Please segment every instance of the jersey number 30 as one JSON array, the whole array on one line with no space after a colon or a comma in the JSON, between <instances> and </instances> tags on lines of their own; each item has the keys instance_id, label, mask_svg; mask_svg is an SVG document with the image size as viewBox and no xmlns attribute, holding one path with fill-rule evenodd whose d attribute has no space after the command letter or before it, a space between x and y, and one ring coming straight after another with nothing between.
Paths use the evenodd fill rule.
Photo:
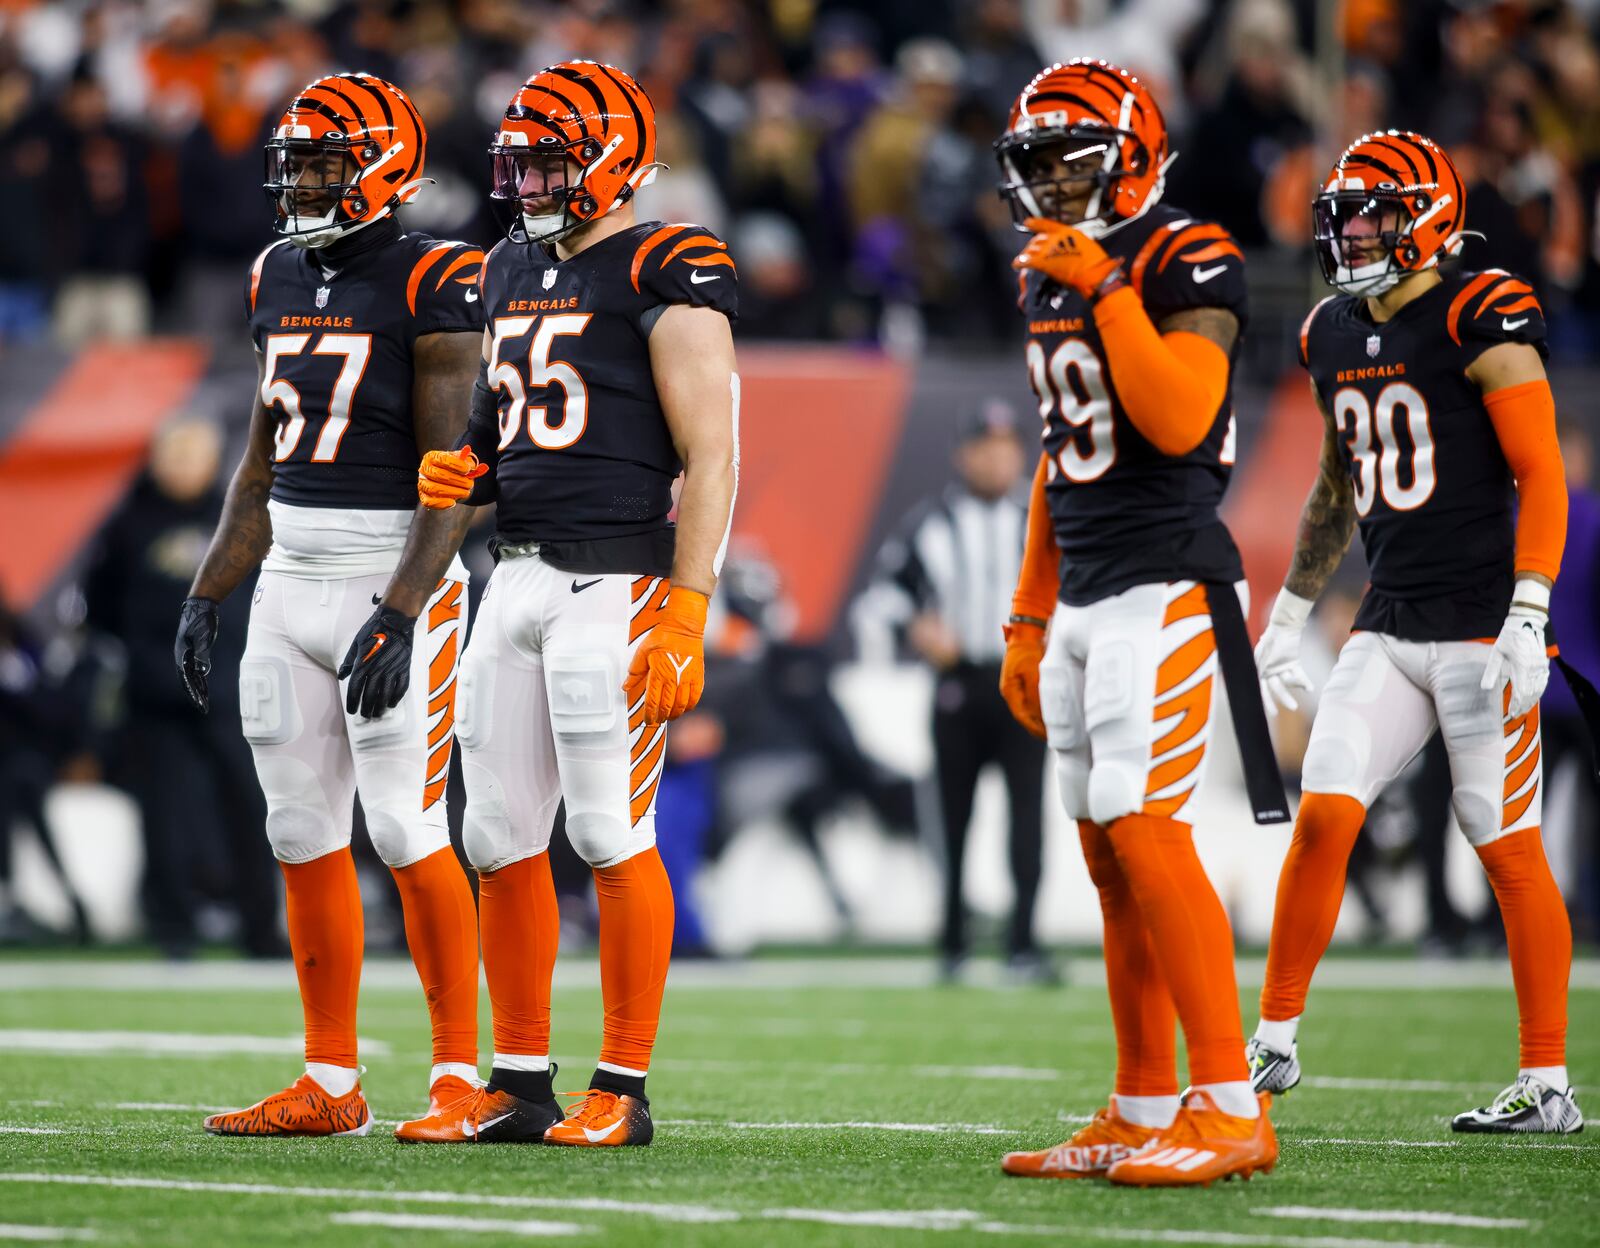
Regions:
<instances>
[{"instance_id":1,"label":"jersey number 30","mask_svg":"<svg viewBox=\"0 0 1600 1248\"><path fill-rule=\"evenodd\" d=\"M588 394L582 377L569 363L549 360L555 338L583 334L592 313L568 313L539 316L502 317L494 319L487 376L491 388L509 397L499 417L499 450L505 450L516 437L525 420L529 439L544 450L562 450L575 444L583 435L587 422ZM555 384L565 395L559 419L552 422L550 406L528 404L528 389L541 390ZM531 333L526 377L517 363L500 358L506 340L520 338Z\"/></svg>"},{"instance_id":2,"label":"jersey number 30","mask_svg":"<svg viewBox=\"0 0 1600 1248\"><path fill-rule=\"evenodd\" d=\"M1367 516L1378 493L1393 511L1411 511L1424 504L1436 488L1435 453L1426 403L1421 393L1405 382L1386 384L1373 404L1356 388L1343 388L1333 396L1333 416L1348 446L1354 499L1359 516ZM1402 475L1401 462L1407 455L1396 434L1397 417L1404 422L1411 448L1409 469Z\"/></svg>"}]
</instances>

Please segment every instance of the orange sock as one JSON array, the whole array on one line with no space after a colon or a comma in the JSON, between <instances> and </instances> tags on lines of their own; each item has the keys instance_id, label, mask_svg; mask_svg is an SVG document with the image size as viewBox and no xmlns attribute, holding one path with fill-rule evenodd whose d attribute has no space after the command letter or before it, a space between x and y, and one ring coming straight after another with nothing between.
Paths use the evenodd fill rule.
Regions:
<instances>
[{"instance_id":1,"label":"orange sock","mask_svg":"<svg viewBox=\"0 0 1600 1248\"><path fill-rule=\"evenodd\" d=\"M304 863L279 863L285 880L287 923L304 1012L306 1062L357 1068L356 1017L364 938L363 910L351 851L346 847Z\"/></svg>"},{"instance_id":2,"label":"orange sock","mask_svg":"<svg viewBox=\"0 0 1600 1248\"><path fill-rule=\"evenodd\" d=\"M646 1072L657 1033L674 927L674 907L671 885L655 846L614 866L594 869L599 911L599 945L602 992L605 1013L600 1062L630 1073Z\"/></svg>"},{"instance_id":3,"label":"orange sock","mask_svg":"<svg viewBox=\"0 0 1600 1248\"><path fill-rule=\"evenodd\" d=\"M547 852L480 874L479 903L483 963L492 1007L494 1052L527 1056L548 1056L550 1044L550 1009L551 987L559 937L560 916Z\"/></svg>"},{"instance_id":4,"label":"orange sock","mask_svg":"<svg viewBox=\"0 0 1600 1248\"><path fill-rule=\"evenodd\" d=\"M1562 1066L1566 1063L1567 991L1572 955L1571 927L1565 905L1545 858L1539 826L1509 834L1476 849L1491 882L1503 917L1519 1010L1521 1068Z\"/></svg>"},{"instance_id":5,"label":"orange sock","mask_svg":"<svg viewBox=\"0 0 1600 1248\"><path fill-rule=\"evenodd\" d=\"M1175 1008L1154 956L1140 910L1104 827L1082 819L1078 826L1089 874L1098 889L1103 917L1104 956L1117 1048L1115 1091L1120 1096L1171 1096L1180 1091L1176 1068Z\"/></svg>"},{"instance_id":6,"label":"orange sock","mask_svg":"<svg viewBox=\"0 0 1600 1248\"><path fill-rule=\"evenodd\" d=\"M470 886L452 848L445 847L413 864L391 871L401 896L407 942L424 989L432 1024L433 1064L460 1063L477 1065L477 992L478 986L477 923Z\"/></svg>"},{"instance_id":7,"label":"orange sock","mask_svg":"<svg viewBox=\"0 0 1600 1248\"><path fill-rule=\"evenodd\" d=\"M1342 902L1349 856L1366 817L1366 808L1352 797L1334 794L1306 793L1302 798L1290 846L1278 882L1273 923L1260 1006L1262 1020L1290 1020L1302 1015L1311 978L1331 939Z\"/></svg>"},{"instance_id":8,"label":"orange sock","mask_svg":"<svg viewBox=\"0 0 1600 1248\"><path fill-rule=\"evenodd\" d=\"M1233 940L1227 916L1195 852L1190 825L1161 817L1135 814L1113 821L1107 834L1141 913L1155 959L1175 1005L1185 1036L1192 1085L1221 1084L1248 1080L1233 961Z\"/></svg>"}]
</instances>

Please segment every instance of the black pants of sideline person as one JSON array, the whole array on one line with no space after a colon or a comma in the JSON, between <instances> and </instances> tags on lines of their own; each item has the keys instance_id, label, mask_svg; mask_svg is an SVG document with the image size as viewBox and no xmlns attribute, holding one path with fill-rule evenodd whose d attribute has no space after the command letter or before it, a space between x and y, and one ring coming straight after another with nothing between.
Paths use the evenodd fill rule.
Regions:
<instances>
[{"instance_id":1,"label":"black pants of sideline person","mask_svg":"<svg viewBox=\"0 0 1600 1248\"><path fill-rule=\"evenodd\" d=\"M1034 910L1041 875L1043 775L1046 747L1013 719L998 690L1000 664L963 664L938 675L932 725L946 853L945 897L941 950L947 958L960 958L967 949L966 918L962 897L965 851L977 783L982 769L991 764L1001 767L1007 789L1010 819L1009 856L1016 900L1007 935L1007 953L1012 956L1034 952Z\"/></svg>"}]
</instances>

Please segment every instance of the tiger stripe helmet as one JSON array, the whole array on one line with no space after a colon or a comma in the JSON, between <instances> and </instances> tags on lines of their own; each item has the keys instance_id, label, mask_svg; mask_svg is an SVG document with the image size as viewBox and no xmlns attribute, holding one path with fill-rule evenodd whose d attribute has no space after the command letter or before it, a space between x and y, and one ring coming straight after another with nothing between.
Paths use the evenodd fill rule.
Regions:
<instances>
[{"instance_id":1,"label":"tiger stripe helmet","mask_svg":"<svg viewBox=\"0 0 1600 1248\"><path fill-rule=\"evenodd\" d=\"M550 242L630 201L638 188L652 181L657 170L655 109L648 96L631 76L616 67L586 60L572 60L548 67L531 76L514 94L489 150L493 164L493 199L515 207L510 233L537 242Z\"/></svg>"},{"instance_id":2,"label":"tiger stripe helmet","mask_svg":"<svg viewBox=\"0 0 1600 1248\"><path fill-rule=\"evenodd\" d=\"M1105 61L1080 58L1043 70L1024 88L1012 108L1006 129L994 145L1004 178L999 193L1010 205L1018 229L1027 217L1050 217L1058 199L1079 194L1086 180L1093 184L1082 220L1068 222L1093 237L1102 237L1146 212L1160 200L1174 153L1169 153L1167 129L1160 109L1147 87L1130 72ZM1099 162L1087 175L1080 171L1092 156Z\"/></svg>"},{"instance_id":3,"label":"tiger stripe helmet","mask_svg":"<svg viewBox=\"0 0 1600 1248\"><path fill-rule=\"evenodd\" d=\"M407 95L396 86L370 74L353 72L330 75L310 83L298 93L281 116L265 148L266 174L264 189L275 205L277 231L303 247L318 248L384 217L414 197L422 185L427 136L421 116Z\"/></svg>"},{"instance_id":4,"label":"tiger stripe helmet","mask_svg":"<svg viewBox=\"0 0 1600 1248\"><path fill-rule=\"evenodd\" d=\"M1349 146L1337 160L1313 202L1313 240L1325 280L1346 295L1376 296L1390 289L1406 275L1436 267L1441 257L1454 255L1461 249L1465 222L1465 188L1458 171L1443 149L1425 137L1408 131L1391 130L1364 135Z\"/></svg>"}]
</instances>

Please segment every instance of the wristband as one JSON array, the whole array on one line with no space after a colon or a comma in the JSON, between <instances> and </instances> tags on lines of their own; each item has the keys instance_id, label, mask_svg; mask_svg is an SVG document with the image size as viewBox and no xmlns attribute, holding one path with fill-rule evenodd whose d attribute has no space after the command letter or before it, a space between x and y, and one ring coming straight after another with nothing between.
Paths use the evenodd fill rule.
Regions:
<instances>
[{"instance_id":1,"label":"wristband","mask_svg":"<svg viewBox=\"0 0 1600 1248\"><path fill-rule=\"evenodd\" d=\"M1275 600L1269 619L1269 624L1300 630L1305 627L1314 604L1314 600L1303 598L1284 587Z\"/></svg>"},{"instance_id":2,"label":"wristband","mask_svg":"<svg viewBox=\"0 0 1600 1248\"><path fill-rule=\"evenodd\" d=\"M1513 608L1523 608L1549 615L1551 587L1530 578L1518 578L1515 583L1512 604Z\"/></svg>"},{"instance_id":3,"label":"wristband","mask_svg":"<svg viewBox=\"0 0 1600 1248\"><path fill-rule=\"evenodd\" d=\"M1014 613L1008 617L1008 624L1024 624L1033 626L1042 630L1048 627L1048 621L1042 618L1024 614Z\"/></svg>"}]
</instances>

